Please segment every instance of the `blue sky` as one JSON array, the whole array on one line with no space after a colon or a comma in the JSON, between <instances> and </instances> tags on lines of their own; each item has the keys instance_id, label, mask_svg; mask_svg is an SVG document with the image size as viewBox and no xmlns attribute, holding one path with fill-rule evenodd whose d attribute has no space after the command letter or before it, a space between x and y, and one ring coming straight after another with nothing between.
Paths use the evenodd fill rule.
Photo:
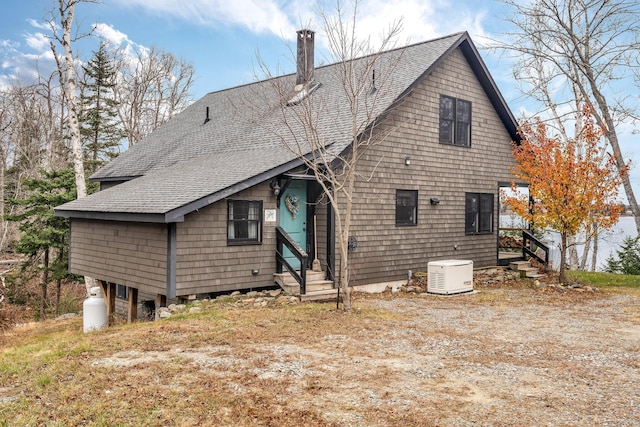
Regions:
<instances>
[{"instance_id":1,"label":"blue sky","mask_svg":"<svg viewBox=\"0 0 640 427\"><path fill-rule=\"evenodd\" d=\"M334 10L335 0L103 0L102 4L81 3L76 8L76 22L84 32L97 25L96 34L126 46L155 46L194 64L196 80L192 90L196 99L209 92L255 81L258 51L273 72L294 72L293 54L296 28L307 27L318 31L316 42L321 54L316 54L316 63L323 62L321 24L313 12L315 7L325 7L328 12ZM499 0L363 0L360 6L357 20L359 33L376 38L393 20L402 18L404 31L399 39L399 44L413 43L460 31L468 31L476 44L499 88L516 116L536 111L518 91L513 79L509 60L482 49L490 38L503 39L502 33L509 27L504 18L509 9ZM45 23L54 2L50 0L0 0L4 10L0 17L0 87L17 78L28 84L38 69L43 73L54 66L47 40L41 35L48 32ZM640 149L636 148L640 137L631 135L629 126L621 136L623 152L635 160L632 175L637 197L640 197ZM99 43L98 38L86 38L74 46L80 59L88 60Z\"/></svg>"},{"instance_id":2,"label":"blue sky","mask_svg":"<svg viewBox=\"0 0 640 427\"><path fill-rule=\"evenodd\" d=\"M295 31L303 26L309 26L315 30L320 30L321 24L312 12L314 1L282 0L104 0L102 4L79 4L76 8L76 21L86 33L94 24L100 24L97 34L114 40L148 47L154 45L192 63L196 71L195 96L199 97L210 91L221 89L255 80L256 56L258 51L271 68L289 72L294 70L290 49L295 41ZM361 3L358 31L377 37L392 19L403 18L404 31L399 43L418 42L459 31L469 31L476 43L480 43L483 37L494 34L502 23L501 10L504 6L495 0L466 1L419 0L368 0ZM15 65L33 69L37 56L41 69L51 62L48 44L39 34L47 33L47 29L42 27L52 6L52 0L1 0L6 3L0 18L0 75L10 75ZM98 39L86 39L75 46L83 60L89 58L91 51L97 49ZM335 2L328 0L325 7L331 11ZM319 33L316 38L321 49L324 40ZM322 60L322 55L317 55L317 62Z\"/></svg>"}]
</instances>

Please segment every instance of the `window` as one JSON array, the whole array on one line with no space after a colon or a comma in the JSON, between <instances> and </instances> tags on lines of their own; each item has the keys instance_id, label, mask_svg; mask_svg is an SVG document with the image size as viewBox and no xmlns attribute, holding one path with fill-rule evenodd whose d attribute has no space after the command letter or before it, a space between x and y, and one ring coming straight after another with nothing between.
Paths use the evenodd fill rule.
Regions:
<instances>
[{"instance_id":1,"label":"window","mask_svg":"<svg viewBox=\"0 0 640 427\"><path fill-rule=\"evenodd\" d=\"M493 216L494 198L493 194L483 193L466 193L465 198L465 230L466 234L484 234L493 232Z\"/></svg>"},{"instance_id":2,"label":"window","mask_svg":"<svg viewBox=\"0 0 640 427\"><path fill-rule=\"evenodd\" d=\"M414 190L396 190L396 225L417 225L417 213L418 191Z\"/></svg>"},{"instance_id":3,"label":"window","mask_svg":"<svg viewBox=\"0 0 640 427\"><path fill-rule=\"evenodd\" d=\"M467 146L471 146L471 102L462 100L447 96L441 94L440 99L440 126L439 137L440 143Z\"/></svg>"},{"instance_id":4,"label":"window","mask_svg":"<svg viewBox=\"0 0 640 427\"><path fill-rule=\"evenodd\" d=\"M127 286L117 284L116 287L116 297L123 299L128 299L129 294Z\"/></svg>"},{"instance_id":5,"label":"window","mask_svg":"<svg viewBox=\"0 0 640 427\"><path fill-rule=\"evenodd\" d=\"M262 201L257 201L228 200L228 244L254 244L261 243L262 237Z\"/></svg>"}]
</instances>

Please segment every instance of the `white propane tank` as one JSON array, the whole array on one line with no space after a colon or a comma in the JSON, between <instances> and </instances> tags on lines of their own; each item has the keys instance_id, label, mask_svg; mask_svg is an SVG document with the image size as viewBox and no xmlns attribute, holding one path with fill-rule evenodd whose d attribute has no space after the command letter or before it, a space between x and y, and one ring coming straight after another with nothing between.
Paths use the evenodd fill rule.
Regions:
<instances>
[{"instance_id":1,"label":"white propane tank","mask_svg":"<svg viewBox=\"0 0 640 427\"><path fill-rule=\"evenodd\" d=\"M92 287L90 290L90 295L83 303L83 331L85 333L104 328L108 325L106 305L101 293L100 287Z\"/></svg>"}]
</instances>

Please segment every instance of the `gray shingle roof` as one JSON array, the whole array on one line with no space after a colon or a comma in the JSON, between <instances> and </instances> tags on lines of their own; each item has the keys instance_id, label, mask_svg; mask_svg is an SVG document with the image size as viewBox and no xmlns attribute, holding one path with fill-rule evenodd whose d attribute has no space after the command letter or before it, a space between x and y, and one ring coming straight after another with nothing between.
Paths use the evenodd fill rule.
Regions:
<instances>
[{"instance_id":1,"label":"gray shingle roof","mask_svg":"<svg viewBox=\"0 0 640 427\"><path fill-rule=\"evenodd\" d=\"M300 163L296 155L283 146L283 138L291 143L294 135L303 136L305 130L293 121L283 122L283 117L301 111L299 106L282 108L282 101L271 92L274 86L295 87L295 74L207 94L93 175L91 179L100 181L136 178L108 189L58 207L56 214L73 217L168 222L181 221L185 214L291 169ZM389 51L376 58L376 104L367 106L364 96L358 119L363 122L369 117L377 117L383 114L412 89L447 53L460 46L479 76L507 127L515 138L515 122L466 33L458 33L446 37ZM317 128L327 144L331 144L338 153L350 145L352 132L351 123L352 117L338 68L335 64L316 68L315 80L323 85L311 97L317 116ZM205 111L208 106L210 120L205 124ZM358 59L362 65L373 58L369 57ZM373 114L364 113L366 108L373 109Z\"/></svg>"}]
</instances>

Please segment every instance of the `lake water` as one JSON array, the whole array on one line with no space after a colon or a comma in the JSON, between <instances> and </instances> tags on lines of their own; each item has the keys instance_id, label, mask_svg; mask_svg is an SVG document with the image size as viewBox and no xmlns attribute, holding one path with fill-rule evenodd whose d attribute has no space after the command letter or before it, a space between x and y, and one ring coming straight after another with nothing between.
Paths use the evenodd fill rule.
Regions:
<instances>
[{"instance_id":1,"label":"lake water","mask_svg":"<svg viewBox=\"0 0 640 427\"><path fill-rule=\"evenodd\" d=\"M634 218L630 216L623 216L616 225L606 232L600 234L598 243L597 270L602 271L606 260L611 254L616 255L626 237L633 237L637 236ZM560 243L559 233L551 232L545 236L545 242L551 249L550 259L553 266L558 266L560 259L559 247ZM501 227L519 227L518 218L514 218L509 215L500 215L500 221ZM583 245L578 245L578 255L582 256ZM590 265L591 259L589 259L586 265Z\"/></svg>"}]
</instances>

